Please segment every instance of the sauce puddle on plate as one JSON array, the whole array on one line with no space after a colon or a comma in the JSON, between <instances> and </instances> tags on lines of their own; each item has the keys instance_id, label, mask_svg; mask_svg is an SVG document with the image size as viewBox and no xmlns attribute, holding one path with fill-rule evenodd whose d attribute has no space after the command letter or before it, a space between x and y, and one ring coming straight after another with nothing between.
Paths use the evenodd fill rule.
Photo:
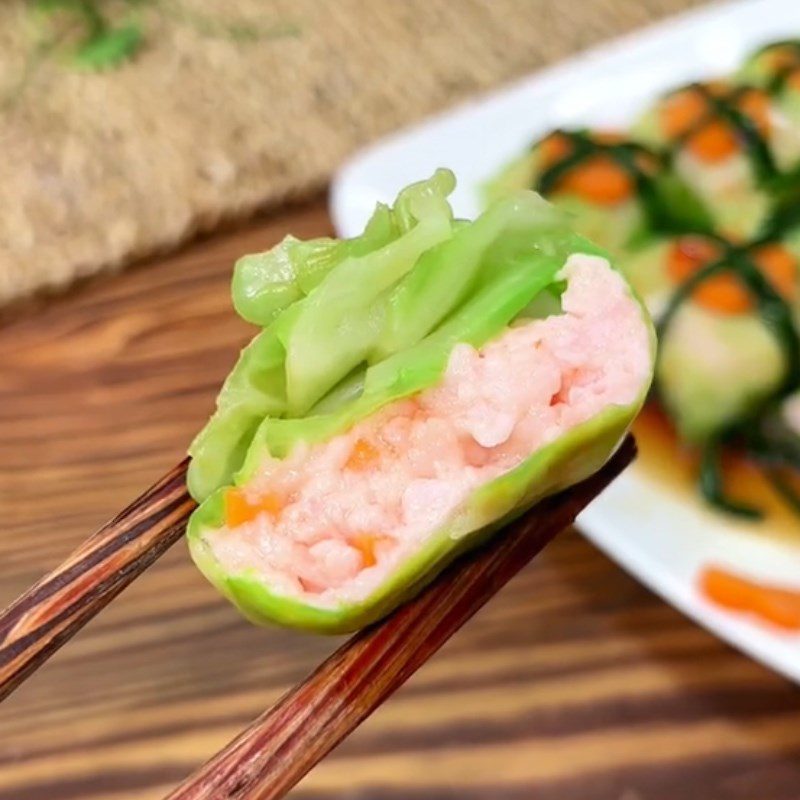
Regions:
<instances>
[{"instance_id":1,"label":"sauce puddle on plate","mask_svg":"<svg viewBox=\"0 0 800 800\"><path fill-rule=\"evenodd\" d=\"M698 455L678 440L671 424L662 410L653 403L648 403L634 423L633 429L639 448L637 466L660 483L668 486L675 492L703 503L697 485ZM762 520L751 522L732 517L728 517L736 527L756 534L779 538L800 545L800 526L797 518L763 476L756 465L733 453L727 453L723 459L722 468L729 495L761 510L764 515Z\"/></svg>"}]
</instances>

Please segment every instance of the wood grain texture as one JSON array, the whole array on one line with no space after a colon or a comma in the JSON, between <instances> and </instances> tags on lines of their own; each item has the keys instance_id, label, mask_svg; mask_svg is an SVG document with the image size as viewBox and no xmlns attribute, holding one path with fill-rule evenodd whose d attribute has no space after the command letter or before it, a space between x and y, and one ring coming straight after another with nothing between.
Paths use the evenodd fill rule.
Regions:
<instances>
[{"instance_id":1,"label":"wood grain texture","mask_svg":"<svg viewBox=\"0 0 800 800\"><path fill-rule=\"evenodd\" d=\"M605 468L584 482L542 502L505 530L497 541L455 562L418 596L378 624L356 634L301 683L255 721L232 742L169 795L168 800L278 800L417 671L442 645L583 510L634 459L634 440L629 436Z\"/></svg>"},{"instance_id":2,"label":"wood grain texture","mask_svg":"<svg viewBox=\"0 0 800 800\"><path fill-rule=\"evenodd\" d=\"M25 679L183 535L188 517L196 505L188 495L186 477L188 459L184 459L149 489L98 531L86 539L66 560L45 576L0 614L0 702Z\"/></svg>"},{"instance_id":3,"label":"wood grain texture","mask_svg":"<svg viewBox=\"0 0 800 800\"><path fill-rule=\"evenodd\" d=\"M558 537L400 690L298 785L290 796L299 800L777 800L800 799L800 691L712 638L645 590L572 531ZM173 464L211 409L215 390L250 331L229 309L230 266L237 255L273 244L290 231L302 237L331 232L322 201L231 233L201 242L179 255L91 285L5 324L0 336L0 606L10 602ZM178 542L0 707L0 800L159 800L335 649L338 641L249 626L205 583Z\"/></svg>"}]
</instances>

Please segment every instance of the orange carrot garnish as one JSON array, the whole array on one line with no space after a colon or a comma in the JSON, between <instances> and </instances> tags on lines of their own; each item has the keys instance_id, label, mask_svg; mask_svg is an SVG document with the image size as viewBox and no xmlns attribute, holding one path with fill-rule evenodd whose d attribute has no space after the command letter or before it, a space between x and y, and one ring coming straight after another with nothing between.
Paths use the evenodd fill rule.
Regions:
<instances>
[{"instance_id":1,"label":"orange carrot garnish","mask_svg":"<svg viewBox=\"0 0 800 800\"><path fill-rule=\"evenodd\" d=\"M668 138L673 139L683 136L700 121L707 112L707 103L700 93L694 90L688 89L670 95L665 98L659 109L660 122L662 129Z\"/></svg>"},{"instance_id":2,"label":"orange carrot garnish","mask_svg":"<svg viewBox=\"0 0 800 800\"><path fill-rule=\"evenodd\" d=\"M791 589L767 585L738 576L720 568L710 567L703 571L700 578L700 585L702 593L715 603L727 609L748 612L783 629L792 630L800 630L800 590Z\"/></svg>"},{"instance_id":3,"label":"orange carrot garnish","mask_svg":"<svg viewBox=\"0 0 800 800\"><path fill-rule=\"evenodd\" d=\"M540 143L539 148L540 156L542 164L542 169L546 169L567 156L572 150L572 145L569 138L560 133L556 132L548 136Z\"/></svg>"},{"instance_id":4,"label":"orange carrot garnish","mask_svg":"<svg viewBox=\"0 0 800 800\"><path fill-rule=\"evenodd\" d=\"M609 154L601 152L589 156L573 166L560 180L553 193L567 193L576 195L592 203L600 205L614 205L630 198L635 192L634 182L628 172ZM561 133L556 132L544 139L539 146L542 169L547 169L570 155L573 149L572 143L568 137ZM620 133L612 131L601 131L592 133L592 140L600 145L612 145L626 141ZM635 160L641 170L652 171L656 165L654 159L646 153L636 154Z\"/></svg>"},{"instance_id":5,"label":"orange carrot garnish","mask_svg":"<svg viewBox=\"0 0 800 800\"><path fill-rule=\"evenodd\" d=\"M631 197L635 189L631 176L608 155L599 154L591 157L568 172L558 185L558 191L575 194L593 203L600 205L615 205Z\"/></svg>"},{"instance_id":6,"label":"orange carrot garnish","mask_svg":"<svg viewBox=\"0 0 800 800\"><path fill-rule=\"evenodd\" d=\"M693 276L699 269L720 257L721 249L717 243L710 239L694 236L684 236L674 241L668 256L668 272L675 282L681 284ZM693 291L692 300L709 309L723 313L742 313L749 309L749 298L745 289L740 286L736 277L728 274L719 274L704 281Z\"/></svg>"},{"instance_id":7,"label":"orange carrot garnish","mask_svg":"<svg viewBox=\"0 0 800 800\"><path fill-rule=\"evenodd\" d=\"M714 162L727 158L736 152L741 146L735 129L728 121L713 114L706 97L697 89L689 88L666 97L660 108L660 121L663 131L669 139L675 139L688 135L686 146L701 161ZM756 89L750 89L736 98L735 107L752 122L763 136L769 129L769 98L767 94ZM721 95L728 91L723 84L712 84L708 87L712 94Z\"/></svg>"},{"instance_id":8,"label":"orange carrot garnish","mask_svg":"<svg viewBox=\"0 0 800 800\"><path fill-rule=\"evenodd\" d=\"M701 282L692 295L693 300L704 307L722 314L740 314L753 310L753 298L735 274L721 273ZM668 256L668 272L676 283L683 283L702 267L721 256L721 250L718 244L712 240L694 236L684 236L674 241ZM773 286L784 297L791 298L796 290L798 275L797 261L786 249L776 244L767 244L752 253L753 260Z\"/></svg>"},{"instance_id":9,"label":"orange carrot garnish","mask_svg":"<svg viewBox=\"0 0 800 800\"><path fill-rule=\"evenodd\" d=\"M791 299L796 292L798 281L798 263L796 258L785 248L777 244L767 244L757 249L753 256L756 263L777 292L787 299Z\"/></svg>"},{"instance_id":10,"label":"orange carrot garnish","mask_svg":"<svg viewBox=\"0 0 800 800\"><path fill-rule=\"evenodd\" d=\"M742 95L737 101L737 106L739 110L751 120L762 135L766 134L769 130L770 122L770 100L768 94L756 89L751 89Z\"/></svg>"},{"instance_id":11,"label":"orange carrot garnish","mask_svg":"<svg viewBox=\"0 0 800 800\"><path fill-rule=\"evenodd\" d=\"M734 154L738 149L739 145L735 133L727 123L719 120L714 120L703 126L687 140L687 145L691 152L699 159L706 162L712 162L724 160Z\"/></svg>"}]
</instances>

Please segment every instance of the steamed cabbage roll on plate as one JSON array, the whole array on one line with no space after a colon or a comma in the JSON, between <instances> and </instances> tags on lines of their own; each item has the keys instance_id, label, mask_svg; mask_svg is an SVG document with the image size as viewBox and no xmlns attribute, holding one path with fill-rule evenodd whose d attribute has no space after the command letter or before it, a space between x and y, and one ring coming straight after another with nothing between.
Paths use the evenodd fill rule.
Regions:
<instances>
[{"instance_id":1,"label":"steamed cabbage roll on plate","mask_svg":"<svg viewBox=\"0 0 800 800\"><path fill-rule=\"evenodd\" d=\"M788 394L800 387L800 251L794 232L786 231L783 239L774 232L749 244L736 244L718 237L691 234L654 241L624 260L624 271L649 308L657 324L660 344L655 389L682 439L707 453L700 485L709 500L735 512L722 498L716 459L721 443L735 444L765 460L778 455L780 436L760 437L758 447L755 434Z\"/></svg>"},{"instance_id":2,"label":"steamed cabbage roll on plate","mask_svg":"<svg viewBox=\"0 0 800 800\"><path fill-rule=\"evenodd\" d=\"M754 52L744 63L736 78L741 83L757 87L769 95L770 146L778 169L784 173L796 173L800 167L800 40L786 40L767 45Z\"/></svg>"},{"instance_id":3,"label":"steamed cabbage roll on plate","mask_svg":"<svg viewBox=\"0 0 800 800\"><path fill-rule=\"evenodd\" d=\"M771 99L767 92L756 87L730 84L722 80L688 85L667 93L631 128L634 138L667 153L677 175L701 198L719 232L730 237L747 240L755 235L772 211L768 186L779 175L772 144L775 129L770 116Z\"/></svg>"},{"instance_id":4,"label":"steamed cabbage roll on plate","mask_svg":"<svg viewBox=\"0 0 800 800\"><path fill-rule=\"evenodd\" d=\"M711 226L709 216L698 199L668 169L664 158L654 150L614 132L558 129L538 141L525 153L510 163L485 186L485 196L490 200L516 190L527 188L535 190L572 215L576 230L615 254L620 253L633 242L655 231L667 231L679 229L706 230Z\"/></svg>"},{"instance_id":5,"label":"steamed cabbage roll on plate","mask_svg":"<svg viewBox=\"0 0 800 800\"><path fill-rule=\"evenodd\" d=\"M264 417L250 439L245 459L229 483L215 490L191 517L188 533L191 552L200 569L249 619L332 633L355 630L383 616L422 587L459 553L476 545L545 496L574 484L600 468L615 450L643 402L652 377L655 337L646 312L602 251L571 231L563 215L532 192L520 191L498 201L474 222L456 221L444 238L409 256L402 271L372 252L370 280L383 286L370 300L368 313L351 317L348 311L362 307L365 287L352 280L352 256L339 262L312 288L280 313L299 314L309 305L324 316L317 323L287 328L279 339L288 353L297 348L309 362L330 362L330 336L339 336L342 381L309 407ZM272 377L281 386L291 381L286 364L282 380Z\"/></svg>"}]
</instances>

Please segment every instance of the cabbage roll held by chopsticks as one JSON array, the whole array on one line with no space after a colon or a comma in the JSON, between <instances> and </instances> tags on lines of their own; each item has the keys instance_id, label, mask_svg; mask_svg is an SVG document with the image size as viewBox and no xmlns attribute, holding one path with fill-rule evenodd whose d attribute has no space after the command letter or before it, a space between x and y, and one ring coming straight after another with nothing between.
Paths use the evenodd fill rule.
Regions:
<instances>
[{"instance_id":1,"label":"cabbage roll held by chopsticks","mask_svg":"<svg viewBox=\"0 0 800 800\"><path fill-rule=\"evenodd\" d=\"M446 198L454 186L453 174L441 169L430 179L403 189L393 207L379 206L362 236L348 241L287 239L268 253L247 257L237 265L233 285L236 310L263 328L243 353L220 393L217 411L192 445L189 487L201 504L190 521L188 535L192 556L202 571L249 619L329 633L353 631L379 619L431 581L456 555L477 545L542 498L587 478L610 458L645 399L654 369L654 335L648 315L602 250L571 231L564 215L530 191L518 191L496 202L473 223L455 219Z\"/></svg>"}]
</instances>

